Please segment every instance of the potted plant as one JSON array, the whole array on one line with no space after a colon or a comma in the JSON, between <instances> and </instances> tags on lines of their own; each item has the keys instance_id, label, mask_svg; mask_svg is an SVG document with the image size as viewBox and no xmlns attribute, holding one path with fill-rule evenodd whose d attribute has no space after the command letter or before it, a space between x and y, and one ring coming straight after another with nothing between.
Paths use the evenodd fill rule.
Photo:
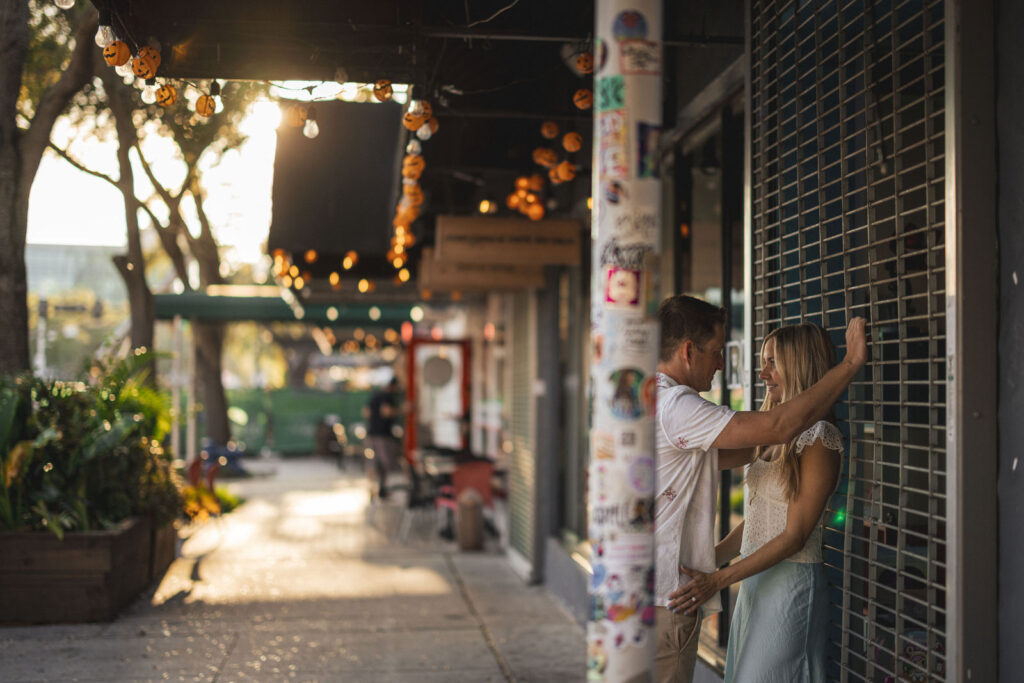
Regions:
<instances>
[{"instance_id":1,"label":"potted plant","mask_svg":"<svg viewBox=\"0 0 1024 683\"><path fill-rule=\"evenodd\" d=\"M110 620L173 560L174 535L167 530L182 508L180 489L161 441L169 427L167 398L145 381L153 354L138 353L119 361L94 365L83 382L54 382L27 376L0 379L0 622L45 622Z\"/></svg>"}]
</instances>

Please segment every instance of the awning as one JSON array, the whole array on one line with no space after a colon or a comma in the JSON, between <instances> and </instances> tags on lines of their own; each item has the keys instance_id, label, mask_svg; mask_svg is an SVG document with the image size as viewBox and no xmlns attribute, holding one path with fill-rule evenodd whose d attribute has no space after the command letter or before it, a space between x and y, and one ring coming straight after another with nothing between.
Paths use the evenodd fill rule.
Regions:
<instances>
[{"instance_id":1,"label":"awning","mask_svg":"<svg viewBox=\"0 0 1024 683\"><path fill-rule=\"evenodd\" d=\"M257 321L302 322L319 325L348 325L394 327L411 320L411 310L415 307L408 304L290 304L280 297L215 295L198 292L186 292L179 294L154 294L156 318L165 320L180 316L185 319L224 321Z\"/></svg>"}]
</instances>

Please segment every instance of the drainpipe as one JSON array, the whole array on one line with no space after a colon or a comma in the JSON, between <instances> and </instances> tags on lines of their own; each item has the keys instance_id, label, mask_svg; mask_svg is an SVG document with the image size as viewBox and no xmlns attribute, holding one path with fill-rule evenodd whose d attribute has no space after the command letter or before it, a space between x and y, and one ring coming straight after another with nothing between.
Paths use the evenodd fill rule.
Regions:
<instances>
[{"instance_id":1,"label":"drainpipe","mask_svg":"<svg viewBox=\"0 0 1024 683\"><path fill-rule=\"evenodd\" d=\"M661 187L658 166L658 139L662 116L662 2L653 0L598 0L596 7L594 126L591 318L592 359L591 370L592 404L588 504L592 575L587 631L588 681L650 681L654 671L655 634L653 598L654 572L654 430L655 378L659 341L658 308L661 216Z\"/></svg>"}]
</instances>

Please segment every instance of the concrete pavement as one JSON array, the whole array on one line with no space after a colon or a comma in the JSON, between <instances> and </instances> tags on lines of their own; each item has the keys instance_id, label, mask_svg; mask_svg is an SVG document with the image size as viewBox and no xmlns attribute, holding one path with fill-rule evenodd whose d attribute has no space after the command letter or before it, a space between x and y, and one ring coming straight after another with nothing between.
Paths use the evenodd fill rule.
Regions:
<instances>
[{"instance_id":1,"label":"concrete pavement","mask_svg":"<svg viewBox=\"0 0 1024 683\"><path fill-rule=\"evenodd\" d=\"M375 510L373 525L367 522L368 491L362 475L339 473L331 463L313 458L255 462L251 467L262 475L229 485L249 501L233 513L197 528L157 588L139 599L113 623L30 627L0 627L0 681L129 681L162 680L215 681L260 680L341 681L357 683L423 682L584 681L584 632L544 587L524 585L497 548L467 554L437 537L428 514L416 519L407 541L396 538L402 511L397 500Z\"/></svg>"}]
</instances>

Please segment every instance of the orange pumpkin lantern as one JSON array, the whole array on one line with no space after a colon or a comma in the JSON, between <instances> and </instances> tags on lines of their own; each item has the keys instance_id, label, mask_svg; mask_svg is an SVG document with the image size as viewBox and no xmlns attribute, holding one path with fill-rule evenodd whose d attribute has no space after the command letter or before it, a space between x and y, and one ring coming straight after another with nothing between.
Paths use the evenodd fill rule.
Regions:
<instances>
[{"instance_id":1,"label":"orange pumpkin lantern","mask_svg":"<svg viewBox=\"0 0 1024 683\"><path fill-rule=\"evenodd\" d=\"M572 131L573 132L566 133L562 140L563 146L568 152L576 152L580 150L582 146L582 137L578 132Z\"/></svg>"},{"instance_id":2,"label":"orange pumpkin lantern","mask_svg":"<svg viewBox=\"0 0 1024 683\"><path fill-rule=\"evenodd\" d=\"M172 85L166 84L156 90L156 103L162 107L168 107L174 104L177 100L177 91Z\"/></svg>"},{"instance_id":3,"label":"orange pumpkin lantern","mask_svg":"<svg viewBox=\"0 0 1024 683\"><path fill-rule=\"evenodd\" d=\"M143 46L139 51L139 55L143 57L151 58L155 64L154 71L162 64L162 58L160 52L154 48L149 46Z\"/></svg>"},{"instance_id":4,"label":"orange pumpkin lantern","mask_svg":"<svg viewBox=\"0 0 1024 683\"><path fill-rule=\"evenodd\" d=\"M418 180L422 174L422 166L403 166L401 173L402 177L408 180Z\"/></svg>"},{"instance_id":5,"label":"orange pumpkin lantern","mask_svg":"<svg viewBox=\"0 0 1024 683\"><path fill-rule=\"evenodd\" d=\"M207 94L205 94L200 96L196 102L195 110L197 114L206 117L212 116L216 109L216 103L213 97Z\"/></svg>"},{"instance_id":6,"label":"orange pumpkin lantern","mask_svg":"<svg viewBox=\"0 0 1024 683\"><path fill-rule=\"evenodd\" d=\"M431 135L436 134L439 128L439 121L435 117L431 116L427 119L427 124L429 128ZM424 104L427 105L427 103Z\"/></svg>"},{"instance_id":7,"label":"orange pumpkin lantern","mask_svg":"<svg viewBox=\"0 0 1024 683\"><path fill-rule=\"evenodd\" d=\"M587 51L576 55L576 66L583 74L589 74L593 72L594 68L594 64L593 55Z\"/></svg>"},{"instance_id":8,"label":"orange pumpkin lantern","mask_svg":"<svg viewBox=\"0 0 1024 683\"><path fill-rule=\"evenodd\" d=\"M132 70L135 76L145 79L149 79L155 76L157 67L157 63L151 54L144 54L141 52L132 60Z\"/></svg>"},{"instance_id":9,"label":"orange pumpkin lantern","mask_svg":"<svg viewBox=\"0 0 1024 683\"><path fill-rule=\"evenodd\" d=\"M402 124L405 128L411 131L415 131L426 123L426 117L412 113L411 111L407 111L403 116Z\"/></svg>"},{"instance_id":10,"label":"orange pumpkin lantern","mask_svg":"<svg viewBox=\"0 0 1024 683\"><path fill-rule=\"evenodd\" d=\"M573 101L576 107L581 110L586 110L591 108L593 103L593 95L591 90L586 88L581 88L576 91L573 96Z\"/></svg>"},{"instance_id":11,"label":"orange pumpkin lantern","mask_svg":"<svg viewBox=\"0 0 1024 683\"><path fill-rule=\"evenodd\" d=\"M506 199L506 204L509 209L516 209L520 203L520 199L518 195L514 192L508 195Z\"/></svg>"},{"instance_id":12,"label":"orange pumpkin lantern","mask_svg":"<svg viewBox=\"0 0 1024 683\"><path fill-rule=\"evenodd\" d=\"M432 116L432 106L429 101L423 100L421 102L421 114L424 118L429 120Z\"/></svg>"},{"instance_id":13,"label":"orange pumpkin lantern","mask_svg":"<svg viewBox=\"0 0 1024 683\"><path fill-rule=\"evenodd\" d=\"M559 129L558 125L553 121L545 121L541 127L541 133L544 138L549 139L554 139L558 135Z\"/></svg>"},{"instance_id":14,"label":"orange pumpkin lantern","mask_svg":"<svg viewBox=\"0 0 1024 683\"><path fill-rule=\"evenodd\" d=\"M122 41L115 41L107 45L103 50L103 56L106 63L110 66L116 67L121 66L127 63L131 57L130 49L126 43Z\"/></svg>"},{"instance_id":15,"label":"orange pumpkin lantern","mask_svg":"<svg viewBox=\"0 0 1024 683\"><path fill-rule=\"evenodd\" d=\"M409 168L421 171L425 168L425 162L422 156L418 155L408 154L403 159L403 169Z\"/></svg>"},{"instance_id":16,"label":"orange pumpkin lantern","mask_svg":"<svg viewBox=\"0 0 1024 683\"><path fill-rule=\"evenodd\" d=\"M553 185L558 185L563 182L561 178L558 173L558 169L556 166L552 166L548 171L549 179Z\"/></svg>"},{"instance_id":17,"label":"orange pumpkin lantern","mask_svg":"<svg viewBox=\"0 0 1024 683\"><path fill-rule=\"evenodd\" d=\"M529 218L534 221L539 221L545 216L545 210L543 204L539 202L536 202L529 205L526 213Z\"/></svg>"},{"instance_id":18,"label":"orange pumpkin lantern","mask_svg":"<svg viewBox=\"0 0 1024 683\"><path fill-rule=\"evenodd\" d=\"M568 161L562 161L556 168L557 174L562 181L571 181L575 176L576 170L574 165Z\"/></svg>"},{"instance_id":19,"label":"orange pumpkin lantern","mask_svg":"<svg viewBox=\"0 0 1024 683\"><path fill-rule=\"evenodd\" d=\"M391 82L386 79L380 79L375 82L373 89L373 94L376 99L381 102L384 102L392 99L393 95L393 88Z\"/></svg>"},{"instance_id":20,"label":"orange pumpkin lantern","mask_svg":"<svg viewBox=\"0 0 1024 683\"><path fill-rule=\"evenodd\" d=\"M528 189L534 192L538 192L542 190L544 186L544 178L539 174L532 174L528 179Z\"/></svg>"},{"instance_id":21,"label":"orange pumpkin lantern","mask_svg":"<svg viewBox=\"0 0 1024 683\"><path fill-rule=\"evenodd\" d=\"M544 147L538 147L533 152L532 158L536 164L546 167L553 167L557 162L557 155L552 149Z\"/></svg>"},{"instance_id":22,"label":"orange pumpkin lantern","mask_svg":"<svg viewBox=\"0 0 1024 683\"><path fill-rule=\"evenodd\" d=\"M520 176L522 177L517 177L514 184L517 190L525 190L529 189L529 179L524 176Z\"/></svg>"}]
</instances>

